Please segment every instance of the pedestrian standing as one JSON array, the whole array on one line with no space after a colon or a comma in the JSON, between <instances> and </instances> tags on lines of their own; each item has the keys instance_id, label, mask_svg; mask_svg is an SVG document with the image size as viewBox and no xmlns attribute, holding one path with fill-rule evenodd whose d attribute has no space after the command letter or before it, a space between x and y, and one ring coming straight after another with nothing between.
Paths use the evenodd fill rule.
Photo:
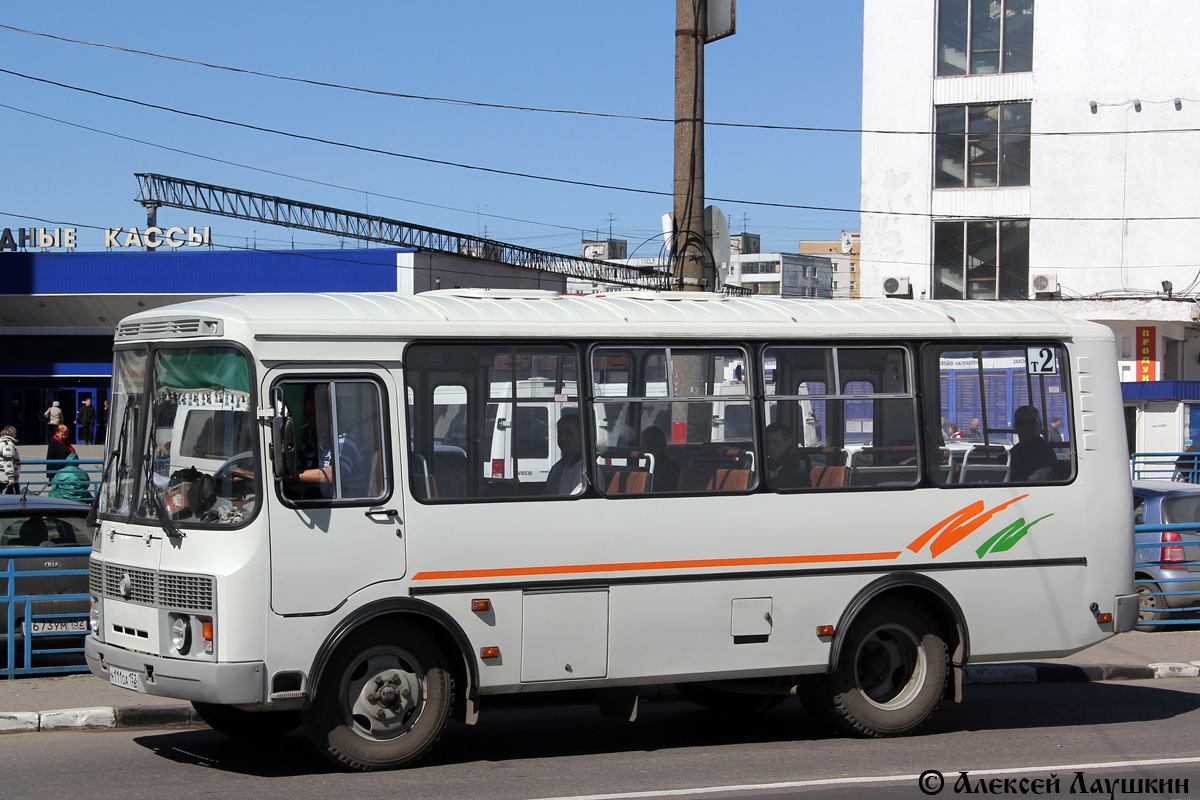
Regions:
<instances>
[{"instance_id":1,"label":"pedestrian standing","mask_svg":"<svg viewBox=\"0 0 1200 800\"><path fill-rule=\"evenodd\" d=\"M20 456L16 441L17 433L15 426L9 425L0 430L0 482L3 494L19 494Z\"/></svg>"},{"instance_id":2,"label":"pedestrian standing","mask_svg":"<svg viewBox=\"0 0 1200 800\"><path fill-rule=\"evenodd\" d=\"M60 424L48 445L46 458L47 462L64 461L73 450L70 443L69 430L66 425ZM47 480L52 481L61 464L48 463L46 467Z\"/></svg>"},{"instance_id":3,"label":"pedestrian standing","mask_svg":"<svg viewBox=\"0 0 1200 800\"><path fill-rule=\"evenodd\" d=\"M53 440L59 426L63 424L64 420L64 416L59 401L55 400L46 410L43 415L47 425L47 438L48 442Z\"/></svg>"},{"instance_id":4,"label":"pedestrian standing","mask_svg":"<svg viewBox=\"0 0 1200 800\"><path fill-rule=\"evenodd\" d=\"M80 442L91 446L94 442L95 414L96 410L92 405L90 397L85 397L79 410L78 419L78 423L80 427Z\"/></svg>"}]
</instances>

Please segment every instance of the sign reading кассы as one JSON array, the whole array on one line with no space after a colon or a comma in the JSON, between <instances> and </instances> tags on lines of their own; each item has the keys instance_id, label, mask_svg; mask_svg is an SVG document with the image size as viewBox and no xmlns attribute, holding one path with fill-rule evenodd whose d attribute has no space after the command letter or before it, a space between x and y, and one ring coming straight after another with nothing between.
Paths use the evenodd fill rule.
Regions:
<instances>
[{"instance_id":1,"label":"sign reading \u043a\u0430\u0441\u0441\u044b","mask_svg":"<svg viewBox=\"0 0 1200 800\"><path fill-rule=\"evenodd\" d=\"M130 247L155 249L163 245L173 248L185 246L199 247L211 244L210 228L206 226L200 229L194 227L184 228L175 226L164 229L152 226L141 230L136 227L105 229L105 247ZM63 228L4 228L0 236L0 251L16 251L29 248L59 248L74 249L76 245L76 227Z\"/></svg>"}]
</instances>

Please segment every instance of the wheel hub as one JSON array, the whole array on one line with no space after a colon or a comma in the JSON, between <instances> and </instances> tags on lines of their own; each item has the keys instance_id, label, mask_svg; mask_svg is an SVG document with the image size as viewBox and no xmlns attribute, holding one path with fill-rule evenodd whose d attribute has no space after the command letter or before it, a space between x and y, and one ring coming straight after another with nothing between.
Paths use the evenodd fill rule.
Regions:
<instances>
[{"instance_id":1,"label":"wheel hub","mask_svg":"<svg viewBox=\"0 0 1200 800\"><path fill-rule=\"evenodd\" d=\"M423 695L421 678L411 667L409 661L395 651L369 653L348 673L345 690L348 714L354 730L368 739L392 739L406 733L416 721L422 707Z\"/></svg>"}]
</instances>

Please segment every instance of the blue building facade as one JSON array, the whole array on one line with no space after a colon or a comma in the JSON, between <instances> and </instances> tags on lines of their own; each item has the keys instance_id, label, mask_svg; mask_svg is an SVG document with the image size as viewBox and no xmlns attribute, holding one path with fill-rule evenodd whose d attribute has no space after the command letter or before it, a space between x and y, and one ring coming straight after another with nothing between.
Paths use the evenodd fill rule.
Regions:
<instances>
[{"instance_id":1,"label":"blue building facade","mask_svg":"<svg viewBox=\"0 0 1200 800\"><path fill-rule=\"evenodd\" d=\"M234 294L289 292L412 292L412 248L380 248L345 250L215 251L186 248L163 252L0 252L0 417L0 425L15 425L21 443L33 444L47 441L44 410L57 400L68 421L73 423L86 396L98 410L97 442L103 438L103 410L110 394L113 332L120 320L129 314L186 300ZM73 441L86 441L87 435L76 426Z\"/></svg>"}]
</instances>

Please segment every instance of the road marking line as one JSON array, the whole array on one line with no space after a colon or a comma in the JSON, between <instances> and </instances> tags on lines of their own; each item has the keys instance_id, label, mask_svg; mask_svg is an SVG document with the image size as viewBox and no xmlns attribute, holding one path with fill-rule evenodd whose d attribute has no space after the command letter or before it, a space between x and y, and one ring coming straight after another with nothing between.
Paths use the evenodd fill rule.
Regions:
<instances>
[{"instance_id":1,"label":"road marking line","mask_svg":"<svg viewBox=\"0 0 1200 800\"><path fill-rule=\"evenodd\" d=\"M732 785L647 791L547 797L531 800L633 800L641 798L678 797L731 792L763 791L790 788L806 788L828 786L917 781L920 774L903 775L847 777L769 783ZM1061 765L1015 767L983 770L952 770L942 774L957 776L960 772L967 771L971 777L1026 773L1056 772L1153 766L1167 766L1200 763L1200 757L1185 757Z\"/></svg>"}]
</instances>

